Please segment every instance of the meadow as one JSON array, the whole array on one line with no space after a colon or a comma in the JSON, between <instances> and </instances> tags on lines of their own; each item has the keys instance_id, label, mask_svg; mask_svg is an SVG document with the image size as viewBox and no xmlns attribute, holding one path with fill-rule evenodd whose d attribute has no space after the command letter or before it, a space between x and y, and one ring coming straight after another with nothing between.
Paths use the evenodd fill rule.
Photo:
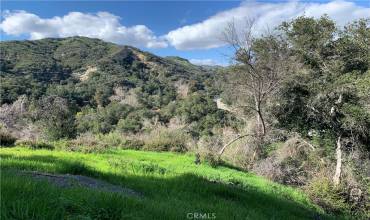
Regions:
<instances>
[{"instance_id":1,"label":"meadow","mask_svg":"<svg viewBox=\"0 0 370 220\"><path fill-rule=\"evenodd\" d=\"M197 219L207 214L207 218L228 219L330 219L300 190L274 183L251 173L243 172L226 165L215 167L211 167L208 163L194 164L194 154L181 154L169 152L155 152L128 150L116 150L103 153L83 153L41 149L37 150L22 147L0 148L1 164L1 219ZM108 192L79 186L71 187L60 187L46 180L36 179L28 175L21 175L27 171L34 171L51 174L68 174L88 176L116 185L128 188L140 193L141 197L126 196L116 193Z\"/></svg>"}]
</instances>

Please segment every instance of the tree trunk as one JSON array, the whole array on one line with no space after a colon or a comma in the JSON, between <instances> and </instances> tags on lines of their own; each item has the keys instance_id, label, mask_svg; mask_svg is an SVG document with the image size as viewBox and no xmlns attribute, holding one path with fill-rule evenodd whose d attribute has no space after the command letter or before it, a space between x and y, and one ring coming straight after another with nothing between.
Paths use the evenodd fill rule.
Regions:
<instances>
[{"instance_id":1,"label":"tree trunk","mask_svg":"<svg viewBox=\"0 0 370 220\"><path fill-rule=\"evenodd\" d=\"M333 182L335 186L339 185L340 181L341 170L342 162L342 158L341 141L341 136L339 136L337 141L336 156L336 167L335 174L333 178Z\"/></svg>"},{"instance_id":2,"label":"tree trunk","mask_svg":"<svg viewBox=\"0 0 370 220\"><path fill-rule=\"evenodd\" d=\"M260 108L261 102L258 98L254 97L255 105L255 109L257 113L256 118L257 116L257 133L259 137L260 135L261 129L262 131L262 136L264 136L266 132L266 128L263 116L262 115L261 106ZM262 126L262 130L261 128Z\"/></svg>"},{"instance_id":3,"label":"tree trunk","mask_svg":"<svg viewBox=\"0 0 370 220\"><path fill-rule=\"evenodd\" d=\"M259 120L258 120L260 125L262 125L262 135L263 137L266 133L266 128L263 116L262 117L262 113L259 109L257 112L258 114Z\"/></svg>"}]
</instances>

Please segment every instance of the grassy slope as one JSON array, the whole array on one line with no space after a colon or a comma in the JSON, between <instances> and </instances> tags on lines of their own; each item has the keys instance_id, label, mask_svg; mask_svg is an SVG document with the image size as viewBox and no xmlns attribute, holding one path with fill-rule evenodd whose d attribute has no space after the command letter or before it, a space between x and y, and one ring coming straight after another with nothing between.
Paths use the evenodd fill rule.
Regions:
<instances>
[{"instance_id":1,"label":"grassy slope","mask_svg":"<svg viewBox=\"0 0 370 220\"><path fill-rule=\"evenodd\" d=\"M2 179L1 177L1 219L58 219L62 218L87 219L186 219L186 213L192 212L205 213L215 213L218 219L313 219L316 214L321 211L312 204L305 195L298 190L273 183L257 176L225 167L213 168L205 164L197 165L193 164L194 157L190 155L182 155L171 153L161 153L125 150L101 154L88 154L42 150L30 150L26 148L0 148ZM105 180L114 184L126 186L140 192L144 195L144 199L127 198L109 193L79 188L65 189L58 188L45 182L36 181L26 177L14 175L15 170L35 170L53 173L66 173L86 175Z\"/></svg>"}]
</instances>

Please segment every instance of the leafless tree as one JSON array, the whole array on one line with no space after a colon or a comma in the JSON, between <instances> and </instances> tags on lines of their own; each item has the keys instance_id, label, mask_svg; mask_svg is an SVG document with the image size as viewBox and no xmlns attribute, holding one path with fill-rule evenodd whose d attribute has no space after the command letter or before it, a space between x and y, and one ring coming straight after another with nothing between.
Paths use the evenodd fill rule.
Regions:
<instances>
[{"instance_id":1,"label":"leafless tree","mask_svg":"<svg viewBox=\"0 0 370 220\"><path fill-rule=\"evenodd\" d=\"M258 38L255 37L253 20L246 20L245 25L239 28L234 21L228 25L224 32L224 41L230 45L234 52L233 60L235 61L228 76L228 80L230 87L231 93L237 101L237 107L250 110L256 113L257 121L257 133L263 137L266 133L266 124L264 116L265 105L268 100L278 89L284 76L289 72L290 65L287 65L290 59L288 55L287 44L280 36L269 33L266 35L262 35Z\"/></svg>"}]
</instances>

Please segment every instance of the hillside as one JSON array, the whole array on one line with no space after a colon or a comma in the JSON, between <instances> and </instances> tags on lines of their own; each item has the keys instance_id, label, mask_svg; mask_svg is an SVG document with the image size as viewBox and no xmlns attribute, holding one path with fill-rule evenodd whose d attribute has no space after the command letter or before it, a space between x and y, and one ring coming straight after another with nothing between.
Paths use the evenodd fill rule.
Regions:
<instances>
[{"instance_id":1,"label":"hillside","mask_svg":"<svg viewBox=\"0 0 370 220\"><path fill-rule=\"evenodd\" d=\"M220 124L227 124L227 113L219 110L213 101L213 97L220 93L220 89L214 86L217 69L212 70L192 64L183 58L175 57L159 57L130 46L122 46L95 39L83 37L72 37L61 39L47 39L32 41L12 41L0 43L1 59L1 86L0 91L1 97L0 104L13 104L22 96L28 100L18 101L29 107L41 105L42 100L49 99L45 102L54 102L59 98L65 103L68 113L72 118L78 111L81 121L72 130L64 134L51 134L52 138L72 137L79 133L89 132L98 133L108 133L118 126L120 119L125 120L130 124L124 125L121 130L135 133L143 129L145 122L167 124L171 118L178 116L183 118L194 127L192 131L195 136L212 132L213 127ZM9 122L4 119L3 123L15 136L20 137L25 133L16 122ZM109 123L108 127L93 124L86 119L93 117L101 118L95 123L104 124ZM193 105L203 105L193 117L190 110ZM103 115L105 111L111 114L121 114L108 118ZM120 108L120 112L113 110Z\"/></svg>"},{"instance_id":2,"label":"hillside","mask_svg":"<svg viewBox=\"0 0 370 220\"><path fill-rule=\"evenodd\" d=\"M99 74L109 75L115 80L115 84L122 84L128 87L135 87L150 80L166 81L164 83L173 83L179 80L189 81L199 79L203 77L209 77L209 73L204 68L192 64L188 61L184 59L175 57L162 58L130 46L122 46L105 42L101 40L82 37L70 37L62 39L47 39L32 41L9 41L0 43L1 59L1 72L3 87L1 103L7 103L15 101L16 97L3 95L14 95L22 93L37 96L34 92L26 89L30 87L46 87L52 83L65 84L72 83L77 85L86 84ZM13 86L20 81L24 82L22 87L17 90L13 91Z\"/></svg>"},{"instance_id":3,"label":"hillside","mask_svg":"<svg viewBox=\"0 0 370 220\"><path fill-rule=\"evenodd\" d=\"M189 213L195 213L215 215L217 219L311 219L315 218L326 219L321 210L311 203L309 199L299 190L273 183L263 178L223 166L213 168L206 164L194 165L194 156L189 154L162 153L135 151L117 151L101 154L86 154L44 150L33 150L25 148L0 149L0 155L2 159L2 172L1 185L2 189L1 210L1 219L76 219L186 219ZM26 175L26 171L36 171L52 174L57 173L89 176L98 179L123 187L127 187L141 194L139 198L91 189L84 187L61 187L45 180Z\"/></svg>"}]
</instances>

